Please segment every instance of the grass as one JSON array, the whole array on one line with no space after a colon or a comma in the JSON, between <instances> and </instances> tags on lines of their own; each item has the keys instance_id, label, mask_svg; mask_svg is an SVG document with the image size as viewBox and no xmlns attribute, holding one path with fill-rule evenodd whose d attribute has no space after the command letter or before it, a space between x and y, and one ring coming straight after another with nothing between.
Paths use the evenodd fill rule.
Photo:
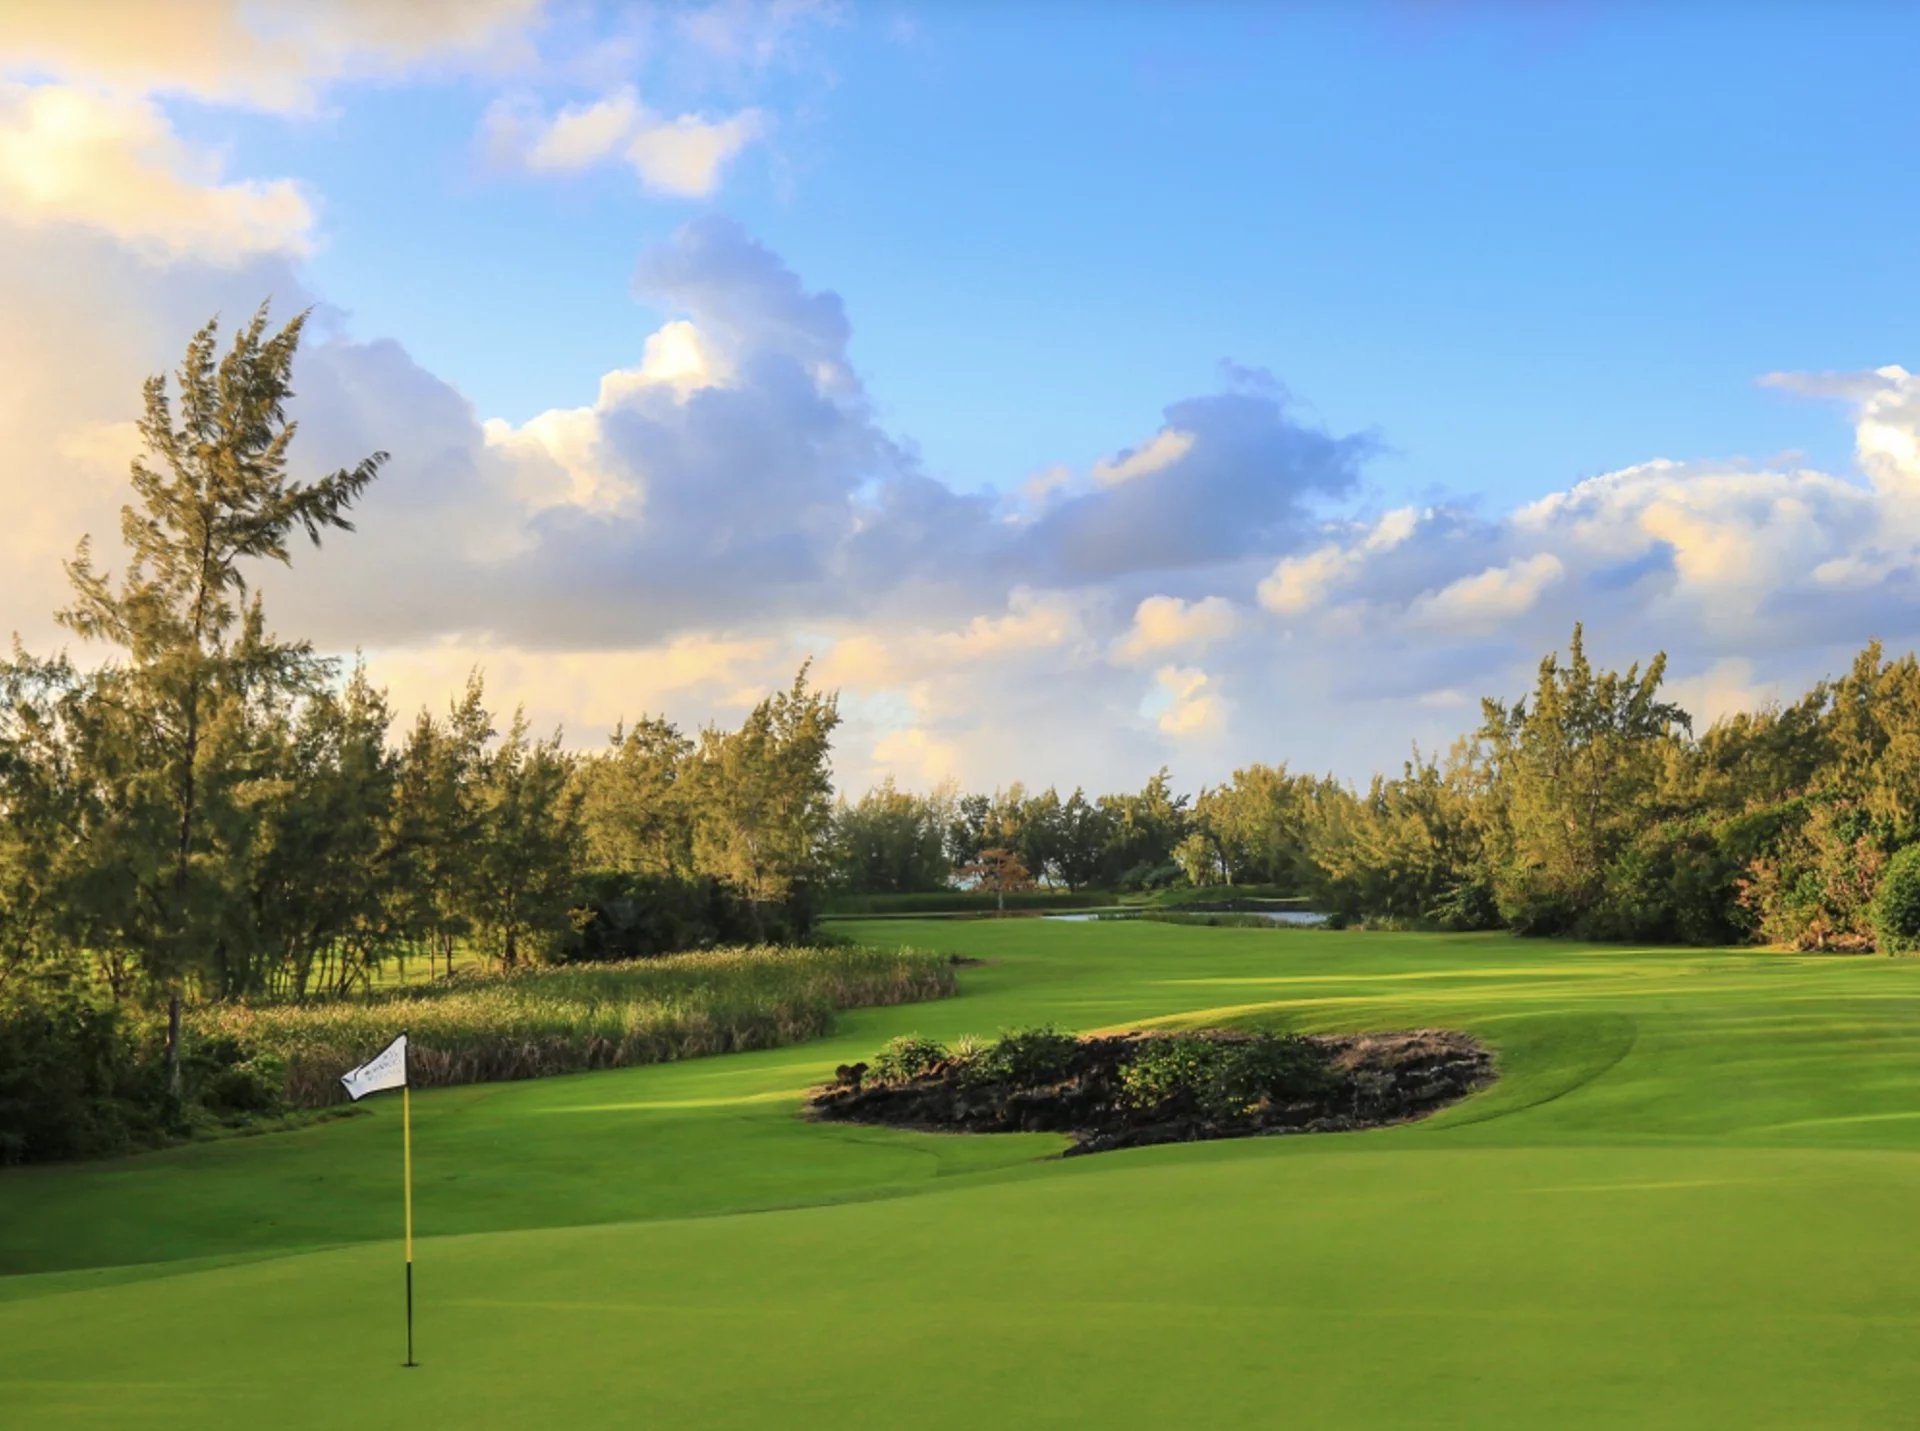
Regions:
<instances>
[{"instance_id":1,"label":"grass","mask_svg":"<svg viewBox=\"0 0 1920 1431\"><path fill-rule=\"evenodd\" d=\"M1305 907L1306 897L1293 894L1278 886L1262 885L1216 885L1212 886L1175 886L1155 891L1120 896L1121 903L1139 903L1158 910L1180 910L1196 907L1217 909L1270 909L1283 906Z\"/></svg>"},{"instance_id":2,"label":"grass","mask_svg":"<svg viewBox=\"0 0 1920 1431\"><path fill-rule=\"evenodd\" d=\"M285 1062L288 1102L303 1108L344 1101L338 1078L404 1031L410 1032L411 1076L416 1087L429 1088L648 1064L794 1044L826 1034L840 1010L945 997L954 991L954 971L946 956L844 944L832 947L727 949L622 963L528 969L510 974L464 974L454 980L358 999L302 1004L217 1006L194 1017L193 1035L224 1035Z\"/></svg>"},{"instance_id":3,"label":"grass","mask_svg":"<svg viewBox=\"0 0 1920 1431\"><path fill-rule=\"evenodd\" d=\"M991 892L975 890L947 890L878 894L836 893L825 901L829 918L906 917L940 914L989 914L999 911L1000 897ZM1113 905L1117 896L1105 891L1080 891L1071 893L1056 888L1009 892L1004 897L1004 908L1009 911L1075 910Z\"/></svg>"},{"instance_id":4,"label":"grass","mask_svg":"<svg viewBox=\"0 0 1920 1431\"><path fill-rule=\"evenodd\" d=\"M399 1369L398 1102L374 1099L366 1115L284 1134L189 1146L118 1163L0 1172L0 1342L0 1403L19 1426L331 1426L424 1420L461 1425L882 1427L1268 1425L1298 1421L1350 1427L1883 1427L1910 1424L1920 1373L1911 1351L1920 1269L1920 961L1575 946L1480 936L1354 933L1279 940L1249 929L1026 921L857 925L863 936L980 956L952 1000L843 1014L832 1037L792 1049L422 1094L414 1100L421 1369ZM1052 1136L960 1137L808 1123L794 1116L801 1089L902 1033L945 1039L1049 1021L1075 1030L1236 1025L1328 1030L1444 1025L1475 1032L1499 1052L1499 1083L1424 1123L1362 1134L1158 1147L1059 1162Z\"/></svg>"},{"instance_id":5,"label":"grass","mask_svg":"<svg viewBox=\"0 0 1920 1431\"><path fill-rule=\"evenodd\" d=\"M1206 911L1178 908L1170 909L1148 908L1137 912L1098 912L1094 918L1104 921L1138 920L1163 924L1199 927L1257 929L1318 929L1326 926L1296 924L1267 918L1260 913L1240 911Z\"/></svg>"},{"instance_id":6,"label":"grass","mask_svg":"<svg viewBox=\"0 0 1920 1431\"><path fill-rule=\"evenodd\" d=\"M1305 898L1287 893L1276 886L1243 885L1200 887L1180 886L1148 891L1034 889L1006 894L1003 906L1008 913L1033 913L1117 909L1153 909L1178 910L1195 906L1254 909L1304 905ZM828 917L844 919L933 917L938 915L973 916L1000 912L996 895L971 889L883 894L836 893L827 899Z\"/></svg>"}]
</instances>

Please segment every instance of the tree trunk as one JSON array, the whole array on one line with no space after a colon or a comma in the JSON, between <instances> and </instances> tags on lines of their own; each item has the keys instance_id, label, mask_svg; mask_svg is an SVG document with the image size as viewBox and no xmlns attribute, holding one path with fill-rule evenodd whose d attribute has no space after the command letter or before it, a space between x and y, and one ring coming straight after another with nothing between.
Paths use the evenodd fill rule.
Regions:
<instances>
[{"instance_id":1,"label":"tree trunk","mask_svg":"<svg viewBox=\"0 0 1920 1431\"><path fill-rule=\"evenodd\" d=\"M175 982L170 990L169 997L166 1055L167 1086L169 1099L178 1107L182 1096L182 1084L180 1054L182 1010L182 997L179 983Z\"/></svg>"}]
</instances>

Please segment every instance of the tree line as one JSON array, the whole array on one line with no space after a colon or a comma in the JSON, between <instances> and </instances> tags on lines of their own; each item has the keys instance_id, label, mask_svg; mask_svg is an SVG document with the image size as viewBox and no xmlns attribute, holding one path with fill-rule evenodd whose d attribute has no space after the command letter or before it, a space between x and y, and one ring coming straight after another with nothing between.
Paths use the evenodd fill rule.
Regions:
<instances>
[{"instance_id":1,"label":"tree line","mask_svg":"<svg viewBox=\"0 0 1920 1431\"><path fill-rule=\"evenodd\" d=\"M385 453L309 482L289 476L291 371L305 316L272 330L263 307L221 353L214 323L195 335L171 384L157 376L145 386L142 443L120 529L127 555L117 574L101 568L87 539L67 565L74 601L58 618L98 660L33 655L16 643L0 678L0 1012L57 1013L78 1028L97 1004L165 1009L164 1068L171 1096L181 1093L181 1008L191 1000L295 998L367 987L396 960L447 969L474 952L505 967L558 957L621 957L726 941L758 942L804 934L830 800L828 753L838 705L800 675L732 729L706 727L690 737L658 717L616 731L607 748L584 757L490 709L478 673L440 715L425 710L401 733L387 698L358 666L344 673L305 642L274 636L248 574L262 562L289 562L295 540L351 530L350 511L379 473Z\"/></svg>"},{"instance_id":2,"label":"tree line","mask_svg":"<svg viewBox=\"0 0 1920 1431\"><path fill-rule=\"evenodd\" d=\"M830 762L838 701L799 674L730 729L642 717L586 755L491 709L479 674L445 708L402 723L370 677L271 631L251 573L341 531L386 460L383 452L311 481L290 476L292 367L305 317L272 330L263 307L222 352L213 323L196 333L176 374L148 381L117 570L99 565L86 539L67 566L74 597L59 617L89 659L15 649L0 669L0 1129L11 1105L119 1057L134 1026L153 1030L166 1098L182 1098L182 1009L196 1000L297 1000L373 988L398 963L450 974L464 956L498 964L630 957L718 943L803 939L824 887L873 894L1045 883L1071 890L1190 886L1299 894L1337 915L1380 923L1710 944L1763 940L1820 949L1906 948L1920 937L1920 664L1868 645L1845 673L1788 702L1720 719L1704 730L1663 695L1664 657L1617 672L1592 666L1579 627L1521 700L1486 700L1480 724L1442 756L1421 753L1364 786L1255 763L1189 796L1162 769L1133 793L905 791L890 782L835 804Z\"/></svg>"},{"instance_id":3,"label":"tree line","mask_svg":"<svg viewBox=\"0 0 1920 1431\"><path fill-rule=\"evenodd\" d=\"M1839 678L1823 680L1794 700L1728 716L1699 731L1688 712L1662 697L1665 657L1619 672L1594 667L1577 626L1566 651L1542 660L1531 694L1515 701L1485 700L1480 724L1441 756L1415 751L1398 774L1376 776L1365 786L1255 763L1193 796L1172 792L1163 769L1138 793L1095 797L1015 786L990 794L906 793L888 782L835 809L828 862L842 886L871 892L940 888L992 848L1012 857L1033 878L1065 888L1266 887L1304 896L1331 913L1383 923L1708 945L1759 941L1832 951L1903 947L1920 929L1892 912L1920 895L1920 838L1920 664L1870 643Z\"/></svg>"}]
</instances>

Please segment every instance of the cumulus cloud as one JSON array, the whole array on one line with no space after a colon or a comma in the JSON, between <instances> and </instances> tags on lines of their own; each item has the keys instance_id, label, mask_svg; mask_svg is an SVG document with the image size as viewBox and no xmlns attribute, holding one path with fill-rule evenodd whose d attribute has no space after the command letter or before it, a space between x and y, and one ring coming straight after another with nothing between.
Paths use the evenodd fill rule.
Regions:
<instances>
[{"instance_id":1,"label":"cumulus cloud","mask_svg":"<svg viewBox=\"0 0 1920 1431\"><path fill-rule=\"evenodd\" d=\"M1115 460L1108 473L1127 473L1053 504L1026 529L1031 561L1067 584L1212 565L1289 549L1314 526L1316 505L1355 491L1361 466L1375 445L1367 435L1335 436L1295 418L1277 384L1265 375L1240 370L1231 375L1228 390L1178 401L1165 410L1161 436Z\"/></svg>"},{"instance_id":2,"label":"cumulus cloud","mask_svg":"<svg viewBox=\"0 0 1920 1431\"><path fill-rule=\"evenodd\" d=\"M1532 609L1543 591L1565 576L1564 563L1550 552L1543 552L1461 578L1436 591L1420 596L1409 612L1415 624L1454 634L1479 634L1499 628Z\"/></svg>"},{"instance_id":3,"label":"cumulus cloud","mask_svg":"<svg viewBox=\"0 0 1920 1431\"><path fill-rule=\"evenodd\" d=\"M1163 706L1157 718L1158 728L1167 735L1182 740L1218 735L1225 721L1225 706L1219 695L1210 688L1210 677L1202 669L1169 665L1157 670L1155 678Z\"/></svg>"},{"instance_id":4,"label":"cumulus cloud","mask_svg":"<svg viewBox=\"0 0 1920 1431\"><path fill-rule=\"evenodd\" d=\"M1092 470L1093 481L1103 486L1111 486L1160 471L1180 461L1194 446L1194 434L1170 427L1161 430L1145 443L1095 464Z\"/></svg>"},{"instance_id":5,"label":"cumulus cloud","mask_svg":"<svg viewBox=\"0 0 1920 1431\"><path fill-rule=\"evenodd\" d=\"M353 77L393 78L431 65L503 70L531 58L530 37L544 0L281 0L269 5L246 0L89 0L85 3L25 0L0 7L0 74L68 80L127 96L166 95L280 111L310 110L327 83Z\"/></svg>"},{"instance_id":6,"label":"cumulus cloud","mask_svg":"<svg viewBox=\"0 0 1920 1431\"><path fill-rule=\"evenodd\" d=\"M1438 691L1490 691L1523 683L1527 660L1562 641L1575 620L1616 646L1623 661L1665 648L1680 690L1715 715L1744 695L1797 688L1830 669L1870 636L1901 643L1920 637L1920 379L1896 366L1856 374L1770 377L1769 385L1846 402L1853 410L1860 472L1851 477L1800 467L1659 459L1593 477L1491 517L1443 501L1395 522L1391 533L1331 524L1328 541L1277 563L1259 590L1264 607L1286 618L1296 653L1366 649L1339 687L1357 699L1421 699Z\"/></svg>"},{"instance_id":7,"label":"cumulus cloud","mask_svg":"<svg viewBox=\"0 0 1920 1431\"><path fill-rule=\"evenodd\" d=\"M1233 605L1222 597L1212 596L1190 603L1173 596L1158 595L1146 598L1136 607L1131 627L1114 647L1116 658L1125 663L1137 663L1171 651L1202 648L1234 631L1237 621Z\"/></svg>"},{"instance_id":8,"label":"cumulus cloud","mask_svg":"<svg viewBox=\"0 0 1920 1431\"><path fill-rule=\"evenodd\" d=\"M648 109L630 86L588 104L564 107L549 117L523 99L497 102L481 122L485 144L495 162L545 174L576 172L613 159L624 160L648 190L683 197L706 197L717 191L724 169L750 144L764 136L768 121L760 110L748 108L715 120L689 112L669 119Z\"/></svg>"},{"instance_id":9,"label":"cumulus cloud","mask_svg":"<svg viewBox=\"0 0 1920 1431\"><path fill-rule=\"evenodd\" d=\"M1283 558L1260 584L1257 592L1262 605L1281 616L1295 616L1320 606L1364 569L1368 555L1392 550L1412 535L1418 518L1413 508L1400 508L1385 514L1350 545L1326 543L1303 555Z\"/></svg>"},{"instance_id":10,"label":"cumulus cloud","mask_svg":"<svg viewBox=\"0 0 1920 1431\"><path fill-rule=\"evenodd\" d=\"M395 77L427 67L489 68L522 60L541 0L426 0L400 5L381 0L291 0L268 6L241 0L176 0L161 6L138 0L93 0L83 4L25 2L0 7L0 212L16 224L78 226L111 235L151 260L207 257L228 264L257 253L306 254L313 245L315 203L293 179L229 177L221 150L184 141L159 101L164 97L290 113L311 112L330 83L352 77Z\"/></svg>"},{"instance_id":11,"label":"cumulus cloud","mask_svg":"<svg viewBox=\"0 0 1920 1431\"><path fill-rule=\"evenodd\" d=\"M301 188L290 180L250 181L226 179L221 156L186 144L151 100L100 94L60 84L0 84L0 200L12 221L29 225L79 225L112 235L144 253L168 259L194 253L226 261L261 252L305 253L309 248L316 214Z\"/></svg>"},{"instance_id":12,"label":"cumulus cloud","mask_svg":"<svg viewBox=\"0 0 1920 1431\"><path fill-rule=\"evenodd\" d=\"M846 691L840 777L1127 783L1166 760L1191 784L1256 758L1353 773L1394 760L1410 734L1433 746L1468 724L1475 696L1523 688L1528 666L1582 618L1602 660L1670 649L1678 691L1712 711L1830 670L1835 646L1920 635L1920 381L1901 369L1777 382L1852 405L1861 469L1849 475L1728 463L1646 461L1499 512L1441 498L1385 511L1361 482L1373 440L1308 423L1271 379L1245 369L1118 432L1105 463L1052 468L1036 491L961 488L935 479L876 416L854 364L847 309L733 224L707 217L644 253L635 290L663 318L635 328L631 359L566 404L518 422L491 420L396 342L359 340L322 308L299 366L297 467L311 475L385 447L395 457L358 512L359 530L263 579L275 623L341 653L361 646L402 707L442 701L474 664L485 667L497 698L589 741L615 719L662 707L684 720L727 719L811 655L822 683ZM12 456L14 519L0 536L0 599L35 618L61 602L59 559L89 529L111 550L142 377L168 366L207 313L243 314L270 292L285 314L310 301L283 246L166 248L162 274L103 223L30 222L10 205L0 224L0 440ZM578 156L623 124L584 111L560 148Z\"/></svg>"}]
</instances>

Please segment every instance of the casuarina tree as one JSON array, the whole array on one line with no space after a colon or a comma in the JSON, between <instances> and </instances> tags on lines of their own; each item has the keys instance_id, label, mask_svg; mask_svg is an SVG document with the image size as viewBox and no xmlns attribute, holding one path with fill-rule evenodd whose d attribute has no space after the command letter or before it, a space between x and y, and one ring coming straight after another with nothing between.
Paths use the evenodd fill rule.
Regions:
<instances>
[{"instance_id":1,"label":"casuarina tree","mask_svg":"<svg viewBox=\"0 0 1920 1431\"><path fill-rule=\"evenodd\" d=\"M326 529L352 529L346 514L386 461L384 452L308 482L289 477L288 456L297 425L285 413L305 313L272 332L264 304L220 354L216 321L192 338L171 389L164 375L147 381L139 430L146 450L131 466L136 501L123 509L121 531L129 556L117 579L96 568L86 539L67 568L76 596L61 621L80 636L119 648L102 673L125 720L125 817L115 826L131 876L124 915L114 923L129 955L168 1004L166 1059L169 1092L180 1093L180 1012L184 984L220 945L227 878L220 856L221 806L244 763L246 713L262 700L317 686L330 669L306 644L278 641L268 634L247 574L257 561L290 562L289 544L299 532L317 545Z\"/></svg>"}]
</instances>

